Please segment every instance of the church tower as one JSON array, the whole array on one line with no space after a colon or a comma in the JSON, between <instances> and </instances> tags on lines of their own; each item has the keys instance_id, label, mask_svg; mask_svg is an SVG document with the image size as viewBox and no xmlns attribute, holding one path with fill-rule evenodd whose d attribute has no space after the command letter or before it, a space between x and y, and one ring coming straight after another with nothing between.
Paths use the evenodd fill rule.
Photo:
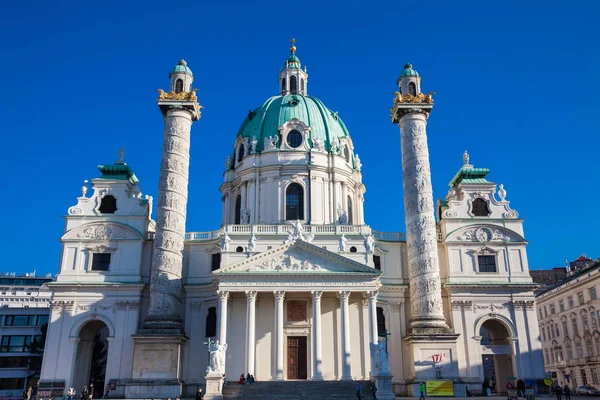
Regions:
<instances>
[{"instance_id":1,"label":"church tower","mask_svg":"<svg viewBox=\"0 0 600 400\"><path fill-rule=\"evenodd\" d=\"M145 318L143 328L134 337L135 349L132 378L136 382L127 386L126 397L130 398L151 397L181 397L182 348L188 339L184 334L182 319L182 275L188 184L190 140L191 124L200 119L200 107L195 94L196 90L192 89L193 75L185 60L181 60L170 74L170 89L169 93L159 90L158 105L164 117L164 136L159 183L156 229L151 262L150 297L149 309Z\"/></svg>"}]
</instances>

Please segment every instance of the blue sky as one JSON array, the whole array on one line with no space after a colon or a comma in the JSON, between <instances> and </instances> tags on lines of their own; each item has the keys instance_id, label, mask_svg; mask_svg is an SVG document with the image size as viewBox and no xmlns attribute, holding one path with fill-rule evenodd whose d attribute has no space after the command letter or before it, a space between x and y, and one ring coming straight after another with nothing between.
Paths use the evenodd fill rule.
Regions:
<instances>
[{"instance_id":1,"label":"blue sky","mask_svg":"<svg viewBox=\"0 0 600 400\"><path fill-rule=\"evenodd\" d=\"M379 231L404 231L399 132L389 119L396 79L408 60L421 75L423 92L436 91L434 109L429 120L428 131L435 197L444 197L449 181L462 164L462 153L467 148L473 165L492 169L488 179L505 185L511 205L524 218L530 268L559 266L583 253L599 258L597 200L600 193L598 120L600 55L597 18L600 6L591 1L463 1L445 2L263 1L258 4L213 0L209 2L122 1L86 2L77 1L9 2L0 15L2 97L0 110L5 182L0 202L5 218L0 238L4 251L2 271L57 272L64 214L76 201L82 181L98 176L97 164L113 162L119 145L125 147L125 159L140 179L143 192L156 196L163 128L154 90L168 87L168 73L183 55L194 72L204 116L193 126L187 231L213 230L219 228L221 207L218 188L222 180L223 164L246 113L277 93L276 77L287 56L291 36L297 38L297 54L310 73L308 91L340 115L348 127L363 164L366 222Z\"/></svg>"}]
</instances>

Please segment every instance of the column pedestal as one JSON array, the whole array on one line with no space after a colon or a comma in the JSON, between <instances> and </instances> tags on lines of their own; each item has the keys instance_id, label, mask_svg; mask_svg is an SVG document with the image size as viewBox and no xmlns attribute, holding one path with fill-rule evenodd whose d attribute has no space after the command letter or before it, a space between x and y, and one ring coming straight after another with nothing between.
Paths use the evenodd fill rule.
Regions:
<instances>
[{"instance_id":1,"label":"column pedestal","mask_svg":"<svg viewBox=\"0 0 600 400\"><path fill-rule=\"evenodd\" d=\"M454 392L454 397L466 397L466 387L469 383L464 383L460 376L458 365L457 340L460 334L448 333L448 329L440 328L437 334L432 333L432 328L425 328L420 333L418 329L413 328L410 334L405 337L404 341L407 346L406 356L410 367L406 381L408 394L410 396L419 396L419 385L430 380L444 380L453 382ZM439 365L439 370L441 373L441 379L437 377L432 356L441 353L445 354L445 358ZM377 396L379 399L379 392Z\"/></svg>"},{"instance_id":2,"label":"column pedestal","mask_svg":"<svg viewBox=\"0 0 600 400\"><path fill-rule=\"evenodd\" d=\"M157 397L168 398L182 397L182 350L188 338L183 335L164 335L148 333L142 330L133 336L134 344L134 354L132 380L123 380L122 383L125 387L125 398L152 398Z\"/></svg>"}]
</instances>

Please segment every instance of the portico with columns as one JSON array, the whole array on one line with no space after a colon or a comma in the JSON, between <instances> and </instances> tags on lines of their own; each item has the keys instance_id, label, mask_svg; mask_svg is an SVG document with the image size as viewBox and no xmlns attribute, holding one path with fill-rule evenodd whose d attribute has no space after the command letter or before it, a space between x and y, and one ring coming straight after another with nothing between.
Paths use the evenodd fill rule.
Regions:
<instances>
[{"instance_id":1,"label":"portico with columns","mask_svg":"<svg viewBox=\"0 0 600 400\"><path fill-rule=\"evenodd\" d=\"M253 374L258 380L312 379L318 380L370 378L371 362L370 345L377 342L377 324L376 305L380 272L303 241L294 241L214 272L218 282L220 316L217 335L221 343L227 343L228 347L225 370L228 376L239 376L241 372Z\"/></svg>"}]
</instances>

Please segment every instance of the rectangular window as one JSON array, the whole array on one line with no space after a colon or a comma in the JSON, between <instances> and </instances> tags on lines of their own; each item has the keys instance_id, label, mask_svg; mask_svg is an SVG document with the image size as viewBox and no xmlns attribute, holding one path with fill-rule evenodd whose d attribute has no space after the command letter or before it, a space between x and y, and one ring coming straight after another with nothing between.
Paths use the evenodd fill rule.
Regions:
<instances>
[{"instance_id":1,"label":"rectangular window","mask_svg":"<svg viewBox=\"0 0 600 400\"><path fill-rule=\"evenodd\" d=\"M568 328L568 324L567 320L563 320L562 322L563 326L563 333L565 337L569 336Z\"/></svg>"},{"instance_id":2,"label":"rectangular window","mask_svg":"<svg viewBox=\"0 0 600 400\"><path fill-rule=\"evenodd\" d=\"M576 334L578 334L578 329L577 320L578 319L574 318L570 321L572 322L573 332L574 336Z\"/></svg>"},{"instance_id":3,"label":"rectangular window","mask_svg":"<svg viewBox=\"0 0 600 400\"><path fill-rule=\"evenodd\" d=\"M0 390L20 390L24 389L25 382L25 378L1 378L0 381Z\"/></svg>"},{"instance_id":4,"label":"rectangular window","mask_svg":"<svg viewBox=\"0 0 600 400\"><path fill-rule=\"evenodd\" d=\"M593 312L591 315L592 324L592 328L595 329L597 328L597 319L595 314Z\"/></svg>"},{"instance_id":5,"label":"rectangular window","mask_svg":"<svg viewBox=\"0 0 600 400\"><path fill-rule=\"evenodd\" d=\"M590 298L593 300L597 299L596 288L594 287L590 287L589 290Z\"/></svg>"},{"instance_id":6,"label":"rectangular window","mask_svg":"<svg viewBox=\"0 0 600 400\"><path fill-rule=\"evenodd\" d=\"M581 342L577 343L576 344L576 348L577 358L581 359L582 357L583 359L583 351Z\"/></svg>"},{"instance_id":7,"label":"rectangular window","mask_svg":"<svg viewBox=\"0 0 600 400\"><path fill-rule=\"evenodd\" d=\"M550 303L550 314L554 314L556 313L555 310L555 306L553 302L551 305Z\"/></svg>"},{"instance_id":8,"label":"rectangular window","mask_svg":"<svg viewBox=\"0 0 600 400\"><path fill-rule=\"evenodd\" d=\"M497 272L496 267L496 261L495 256L491 255L479 255L478 258L479 272L492 273L493 273Z\"/></svg>"},{"instance_id":9,"label":"rectangular window","mask_svg":"<svg viewBox=\"0 0 600 400\"><path fill-rule=\"evenodd\" d=\"M566 344L567 361L569 361L573 359L572 347L570 343L570 342Z\"/></svg>"},{"instance_id":10,"label":"rectangular window","mask_svg":"<svg viewBox=\"0 0 600 400\"><path fill-rule=\"evenodd\" d=\"M559 328L557 323L555 323L554 328L555 326L556 337L560 337L560 333Z\"/></svg>"},{"instance_id":11,"label":"rectangular window","mask_svg":"<svg viewBox=\"0 0 600 400\"><path fill-rule=\"evenodd\" d=\"M49 319L49 316L47 315L38 315L37 318L37 326L41 326L48 323Z\"/></svg>"},{"instance_id":12,"label":"rectangular window","mask_svg":"<svg viewBox=\"0 0 600 400\"><path fill-rule=\"evenodd\" d=\"M0 357L0 368L26 368L30 357L17 357L14 356L10 357Z\"/></svg>"},{"instance_id":13,"label":"rectangular window","mask_svg":"<svg viewBox=\"0 0 600 400\"><path fill-rule=\"evenodd\" d=\"M541 319L543 318L542 309L540 308L538 309L539 313L539 318Z\"/></svg>"},{"instance_id":14,"label":"rectangular window","mask_svg":"<svg viewBox=\"0 0 600 400\"><path fill-rule=\"evenodd\" d=\"M591 373L592 383L594 384L598 384L598 376L595 369L593 368L591 369Z\"/></svg>"},{"instance_id":15,"label":"rectangular window","mask_svg":"<svg viewBox=\"0 0 600 400\"><path fill-rule=\"evenodd\" d=\"M373 255L373 261L375 269L380 270L381 270L381 257L377 255Z\"/></svg>"},{"instance_id":16,"label":"rectangular window","mask_svg":"<svg viewBox=\"0 0 600 400\"><path fill-rule=\"evenodd\" d=\"M559 311L561 312L565 311L564 302L565 301L561 300L559 302Z\"/></svg>"},{"instance_id":17,"label":"rectangular window","mask_svg":"<svg viewBox=\"0 0 600 400\"><path fill-rule=\"evenodd\" d=\"M583 314L582 317L582 323L584 331L589 329L588 324L588 318L587 314Z\"/></svg>"},{"instance_id":18,"label":"rectangular window","mask_svg":"<svg viewBox=\"0 0 600 400\"><path fill-rule=\"evenodd\" d=\"M544 315L547 319L548 315L548 311L546 306L544 306Z\"/></svg>"},{"instance_id":19,"label":"rectangular window","mask_svg":"<svg viewBox=\"0 0 600 400\"><path fill-rule=\"evenodd\" d=\"M542 327L542 337L543 341L544 341L548 340L546 338L546 332L545 327Z\"/></svg>"},{"instance_id":20,"label":"rectangular window","mask_svg":"<svg viewBox=\"0 0 600 400\"><path fill-rule=\"evenodd\" d=\"M583 292L579 292L577 293L579 305L583 305L585 302Z\"/></svg>"},{"instance_id":21,"label":"rectangular window","mask_svg":"<svg viewBox=\"0 0 600 400\"><path fill-rule=\"evenodd\" d=\"M214 271L220 269L221 259L221 253L215 253L217 254L212 254L212 267L211 265L212 271Z\"/></svg>"},{"instance_id":22,"label":"rectangular window","mask_svg":"<svg viewBox=\"0 0 600 400\"><path fill-rule=\"evenodd\" d=\"M568 296L568 300L569 308L573 308L574 306L573 296Z\"/></svg>"},{"instance_id":23,"label":"rectangular window","mask_svg":"<svg viewBox=\"0 0 600 400\"><path fill-rule=\"evenodd\" d=\"M30 336L3 336L2 341L0 347L0 352L24 352L28 351L27 345L31 343L32 337Z\"/></svg>"},{"instance_id":24,"label":"rectangular window","mask_svg":"<svg viewBox=\"0 0 600 400\"><path fill-rule=\"evenodd\" d=\"M91 270L94 271L109 271L110 267L111 257L111 253L94 253L93 256L92 262L92 266Z\"/></svg>"}]
</instances>

